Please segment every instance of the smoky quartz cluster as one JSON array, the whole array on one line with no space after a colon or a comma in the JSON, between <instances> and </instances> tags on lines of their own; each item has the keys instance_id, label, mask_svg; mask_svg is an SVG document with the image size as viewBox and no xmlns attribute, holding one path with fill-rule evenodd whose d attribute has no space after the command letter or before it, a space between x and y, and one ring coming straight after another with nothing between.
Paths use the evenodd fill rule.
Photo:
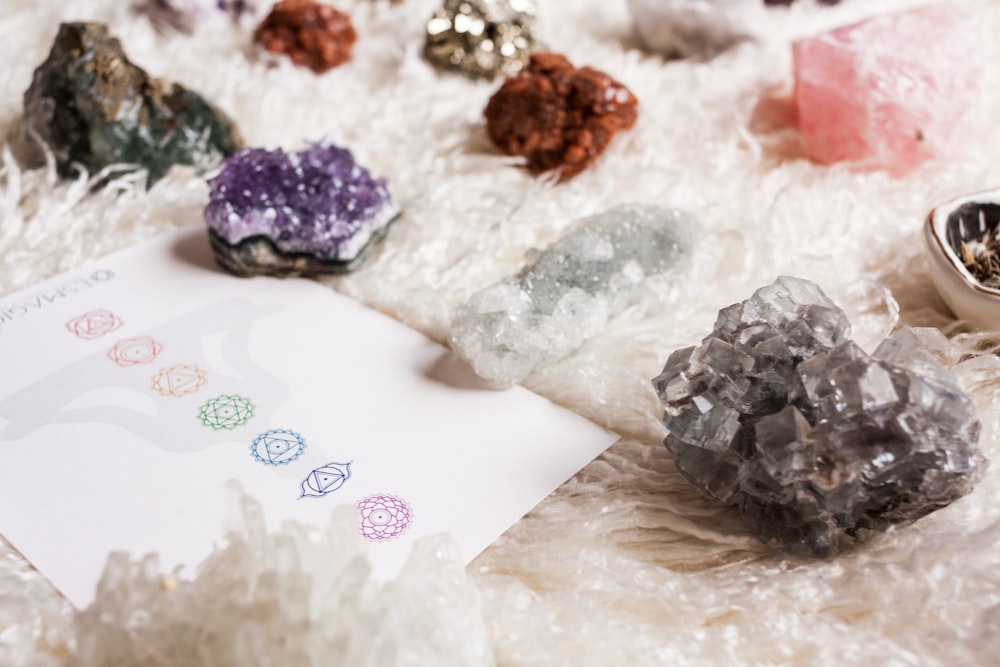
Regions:
<instances>
[{"instance_id":1,"label":"smoky quartz cluster","mask_svg":"<svg viewBox=\"0 0 1000 667\"><path fill-rule=\"evenodd\" d=\"M802 279L782 277L747 300L721 310L713 332L698 345L673 352L654 384L665 408L664 422L669 432L665 442L682 474L706 495L737 506L743 518L764 541L789 553L823 558L853 546L868 533L911 522L969 493L984 463L976 447L981 428L971 399L961 388L949 366L953 361L950 343L938 330L903 327L869 355L849 339L849 323L844 312L830 301L817 285Z\"/></svg>"}]
</instances>

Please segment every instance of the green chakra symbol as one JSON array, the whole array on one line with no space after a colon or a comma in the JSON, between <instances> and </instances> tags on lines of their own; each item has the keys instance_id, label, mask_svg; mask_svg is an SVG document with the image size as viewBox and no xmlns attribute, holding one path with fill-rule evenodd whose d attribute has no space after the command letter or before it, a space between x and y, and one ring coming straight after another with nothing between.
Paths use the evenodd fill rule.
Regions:
<instances>
[{"instance_id":1,"label":"green chakra symbol","mask_svg":"<svg viewBox=\"0 0 1000 667\"><path fill-rule=\"evenodd\" d=\"M255 406L249 399L236 395L221 395L211 399L200 408L199 418L203 425L214 430L231 430L248 422L255 412Z\"/></svg>"}]
</instances>

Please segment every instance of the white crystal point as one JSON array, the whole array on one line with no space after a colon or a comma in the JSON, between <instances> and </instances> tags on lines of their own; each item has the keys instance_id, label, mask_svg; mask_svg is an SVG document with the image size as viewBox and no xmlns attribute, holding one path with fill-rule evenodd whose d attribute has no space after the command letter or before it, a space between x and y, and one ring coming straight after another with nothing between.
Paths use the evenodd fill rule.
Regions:
<instances>
[{"instance_id":1,"label":"white crystal point","mask_svg":"<svg viewBox=\"0 0 1000 667\"><path fill-rule=\"evenodd\" d=\"M711 56L739 42L753 38L765 13L763 0L628 0L628 5L633 17L637 34L647 49L672 57Z\"/></svg>"},{"instance_id":2,"label":"white crystal point","mask_svg":"<svg viewBox=\"0 0 1000 667\"><path fill-rule=\"evenodd\" d=\"M700 233L700 226L689 213L642 204L623 204L603 213L580 221L564 236L539 254L520 273L476 293L456 312L451 329L451 348L471 365L479 376L505 388L521 381L539 365L559 359L602 330L610 318L623 309L645 278L668 275L687 266Z\"/></svg>"}]
</instances>

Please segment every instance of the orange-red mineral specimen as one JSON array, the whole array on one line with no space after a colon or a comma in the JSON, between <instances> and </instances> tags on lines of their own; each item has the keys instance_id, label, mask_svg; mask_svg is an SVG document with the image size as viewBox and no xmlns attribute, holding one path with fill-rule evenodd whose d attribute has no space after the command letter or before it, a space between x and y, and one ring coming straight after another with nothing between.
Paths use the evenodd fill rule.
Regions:
<instances>
[{"instance_id":1,"label":"orange-red mineral specimen","mask_svg":"<svg viewBox=\"0 0 1000 667\"><path fill-rule=\"evenodd\" d=\"M505 82L489 101L485 110L488 134L493 142L507 154L527 157L529 168L536 172L556 170L561 181L570 179L595 162L608 145L616 132L632 127L637 117L637 100L625 86L604 73L590 67L576 68L562 55L552 53L532 54L528 67Z\"/></svg>"},{"instance_id":2,"label":"orange-red mineral specimen","mask_svg":"<svg viewBox=\"0 0 1000 667\"><path fill-rule=\"evenodd\" d=\"M356 35L349 16L328 5L312 0L282 0L273 7L271 12L256 29L253 39L270 52L288 55L296 65L306 66L318 73L323 73L349 60Z\"/></svg>"}]
</instances>

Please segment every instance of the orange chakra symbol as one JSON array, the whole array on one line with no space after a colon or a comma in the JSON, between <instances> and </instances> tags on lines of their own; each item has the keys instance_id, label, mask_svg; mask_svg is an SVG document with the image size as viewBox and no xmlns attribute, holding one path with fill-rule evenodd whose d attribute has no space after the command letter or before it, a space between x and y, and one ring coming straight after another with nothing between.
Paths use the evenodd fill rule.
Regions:
<instances>
[{"instance_id":1,"label":"orange chakra symbol","mask_svg":"<svg viewBox=\"0 0 1000 667\"><path fill-rule=\"evenodd\" d=\"M204 371L196 366L187 364L177 364L161 370L157 375L152 378L152 387L164 396L181 396L198 391L206 383L206 375Z\"/></svg>"},{"instance_id":2,"label":"orange chakra symbol","mask_svg":"<svg viewBox=\"0 0 1000 667\"><path fill-rule=\"evenodd\" d=\"M163 345L147 335L141 337L129 338L118 341L108 353L108 357L117 364L124 367L142 364L151 363L163 349Z\"/></svg>"},{"instance_id":3,"label":"orange chakra symbol","mask_svg":"<svg viewBox=\"0 0 1000 667\"><path fill-rule=\"evenodd\" d=\"M99 309L87 312L66 322L66 328L80 339L89 340L95 339L121 327L124 323L114 313L103 309Z\"/></svg>"}]
</instances>

